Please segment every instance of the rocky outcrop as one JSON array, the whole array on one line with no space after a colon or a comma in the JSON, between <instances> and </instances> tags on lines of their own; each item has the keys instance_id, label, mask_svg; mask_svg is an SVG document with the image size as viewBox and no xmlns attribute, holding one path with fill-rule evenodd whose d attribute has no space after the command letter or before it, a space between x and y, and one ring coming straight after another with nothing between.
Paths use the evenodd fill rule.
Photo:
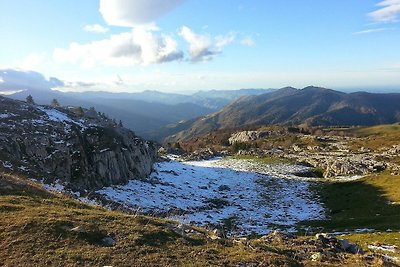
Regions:
<instances>
[{"instance_id":1,"label":"rocky outcrop","mask_svg":"<svg viewBox=\"0 0 400 267\"><path fill-rule=\"evenodd\" d=\"M262 139L271 135L271 133L266 131L241 131L243 132L239 132L232 134L228 141L229 141L230 144L240 143L244 143L257 140Z\"/></svg>"},{"instance_id":2,"label":"rocky outcrop","mask_svg":"<svg viewBox=\"0 0 400 267\"><path fill-rule=\"evenodd\" d=\"M133 132L118 125L113 121L93 110L85 110L81 108L56 109L48 107L32 105L0 97L0 143L1 147L0 160L3 168L11 171L22 172L29 176L49 182L57 181L75 190L96 189L105 186L124 183L131 179L138 178L143 178L151 173L156 154L154 145L137 137Z\"/></svg>"}]
</instances>

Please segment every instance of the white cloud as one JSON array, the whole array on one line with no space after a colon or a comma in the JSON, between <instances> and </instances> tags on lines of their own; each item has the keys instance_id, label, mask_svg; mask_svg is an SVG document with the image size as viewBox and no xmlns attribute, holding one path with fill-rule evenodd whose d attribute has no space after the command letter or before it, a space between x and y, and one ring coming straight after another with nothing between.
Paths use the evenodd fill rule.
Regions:
<instances>
[{"instance_id":1,"label":"white cloud","mask_svg":"<svg viewBox=\"0 0 400 267\"><path fill-rule=\"evenodd\" d=\"M113 66L118 67L131 66L139 64L155 64L183 59L183 53L179 50L177 42L170 36L161 34L157 35L152 32L139 27L134 29L130 32L126 32L115 35L111 35L110 38L85 44L71 43L68 49L54 49L53 57L56 62L63 63L72 63L79 64L85 68L92 68L98 66Z\"/></svg>"},{"instance_id":2,"label":"white cloud","mask_svg":"<svg viewBox=\"0 0 400 267\"><path fill-rule=\"evenodd\" d=\"M109 29L105 27L98 24L94 24L92 25L85 25L83 29L83 30L87 32L98 33L106 33L110 30Z\"/></svg>"},{"instance_id":3,"label":"white cloud","mask_svg":"<svg viewBox=\"0 0 400 267\"><path fill-rule=\"evenodd\" d=\"M233 42L235 38L235 36L232 32L224 36L221 35L214 38L212 38L206 35L197 34L188 27L187 26L183 26L180 31L180 34L185 40L189 45L189 53L191 61L196 62L206 62L212 60L214 56L220 54L225 46Z\"/></svg>"},{"instance_id":4,"label":"white cloud","mask_svg":"<svg viewBox=\"0 0 400 267\"><path fill-rule=\"evenodd\" d=\"M186 0L100 0L100 12L105 20L109 25L129 27L135 27L133 26L148 24L154 22L158 18L166 14L175 8Z\"/></svg>"},{"instance_id":5,"label":"white cloud","mask_svg":"<svg viewBox=\"0 0 400 267\"><path fill-rule=\"evenodd\" d=\"M0 84L4 83L4 81L3 77L0 76Z\"/></svg>"},{"instance_id":6,"label":"white cloud","mask_svg":"<svg viewBox=\"0 0 400 267\"><path fill-rule=\"evenodd\" d=\"M389 28L375 28L373 29L369 29L361 31L360 31L353 33L355 35L368 34L372 33L381 32L389 30Z\"/></svg>"},{"instance_id":7,"label":"white cloud","mask_svg":"<svg viewBox=\"0 0 400 267\"><path fill-rule=\"evenodd\" d=\"M249 46L250 47L255 46L256 43L255 42L252 38L248 37L243 39L242 39L240 43L245 46Z\"/></svg>"},{"instance_id":8,"label":"white cloud","mask_svg":"<svg viewBox=\"0 0 400 267\"><path fill-rule=\"evenodd\" d=\"M16 64L19 68L26 70L29 70L36 69L42 65L46 59L46 55L44 54L33 53L29 55L24 59Z\"/></svg>"},{"instance_id":9,"label":"white cloud","mask_svg":"<svg viewBox=\"0 0 400 267\"><path fill-rule=\"evenodd\" d=\"M377 10L368 14L372 19L378 22L393 22L397 21L397 20L400 15L400 0L385 0L383 1L382 1L377 4L380 8Z\"/></svg>"}]
</instances>

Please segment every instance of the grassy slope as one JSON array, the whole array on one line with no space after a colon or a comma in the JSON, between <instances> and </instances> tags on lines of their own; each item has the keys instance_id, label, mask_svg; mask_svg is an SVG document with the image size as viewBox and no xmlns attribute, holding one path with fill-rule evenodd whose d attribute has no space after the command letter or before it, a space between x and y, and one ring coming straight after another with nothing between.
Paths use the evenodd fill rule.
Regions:
<instances>
[{"instance_id":1,"label":"grassy slope","mask_svg":"<svg viewBox=\"0 0 400 267\"><path fill-rule=\"evenodd\" d=\"M268 240L258 239L236 243L232 239L212 240L207 237L205 230L198 230L202 234L190 237L178 234L171 230L171 222L165 220L141 216L136 216L115 212L111 212L101 208L83 204L64 196L47 193L35 184L13 176L0 174L0 266L102 266L106 265L119 266L301 266L305 265L328 266L343 264L355 266L366 266L366 262L361 257L343 253L333 254L321 262L310 262L310 256L317 251L313 239L299 237L287 242L281 240L279 236ZM113 247L105 247L98 241L106 235L113 237L118 243ZM67 230L78 225L86 230L82 233Z\"/></svg>"},{"instance_id":2,"label":"grassy slope","mask_svg":"<svg viewBox=\"0 0 400 267\"><path fill-rule=\"evenodd\" d=\"M56 196L45 192L34 186L20 185L13 185L11 190L9 185L0 189L0 211L1 215L0 232L1 247L0 252L0 265L22 266L36 265L40 266L51 265L57 266L66 265L78 265L101 266L105 265L124 266L153 265L205 265L215 261L228 264L236 263L240 260L244 262L248 259L252 260L263 261L268 254L258 255L245 248L235 247L226 247L216 242L210 242L205 237L193 238L188 238L180 236L167 227L168 222L149 217L135 216L114 212L110 212L103 209L82 204L61 195ZM119 242L113 248L100 246L99 240L106 235L111 235ZM63 228L79 226L86 228L87 233L78 233L65 230ZM273 255L277 260L288 261L285 256Z\"/></svg>"},{"instance_id":3,"label":"grassy slope","mask_svg":"<svg viewBox=\"0 0 400 267\"><path fill-rule=\"evenodd\" d=\"M347 135L351 135L360 138L353 140L350 144L352 148L357 149L361 147L368 148L377 151L384 149L389 148L393 145L400 145L400 124L392 124L390 125L381 125L370 127L354 128L350 128L344 131L343 132Z\"/></svg>"},{"instance_id":4,"label":"grassy slope","mask_svg":"<svg viewBox=\"0 0 400 267\"><path fill-rule=\"evenodd\" d=\"M400 230L400 206L398 202L400 201L400 191L398 187L400 183L400 176L394 176L383 174L366 177L360 181L336 183L332 182L315 184L316 189L320 192L321 199L328 211L329 220L321 222L316 222L315 225L320 225L328 229L342 231L342 230L368 228L382 230L393 229Z\"/></svg>"},{"instance_id":5,"label":"grassy slope","mask_svg":"<svg viewBox=\"0 0 400 267\"><path fill-rule=\"evenodd\" d=\"M352 182L332 183L315 184L315 189L319 192L321 199L328 211L329 220L319 221L305 222L304 225L310 225L314 227L320 227L321 231L345 231L359 229L373 229L379 231L375 233L353 234L345 235L345 237L360 244L365 248L370 244L377 242L379 243L396 245L400 248L400 176L394 176L384 173L382 174L372 175L361 180ZM400 257L400 251L397 250L396 256ZM393 232L385 232L388 230L393 230Z\"/></svg>"}]
</instances>

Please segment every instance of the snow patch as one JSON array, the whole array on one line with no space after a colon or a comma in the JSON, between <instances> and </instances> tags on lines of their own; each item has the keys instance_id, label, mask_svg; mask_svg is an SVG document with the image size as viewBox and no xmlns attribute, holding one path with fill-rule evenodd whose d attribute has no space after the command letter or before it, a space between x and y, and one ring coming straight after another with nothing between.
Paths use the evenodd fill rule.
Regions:
<instances>
[{"instance_id":1,"label":"snow patch","mask_svg":"<svg viewBox=\"0 0 400 267\"><path fill-rule=\"evenodd\" d=\"M141 208L144 212L150 213L163 214L169 218L176 219L182 222L203 226L212 225L222 225L228 221L233 224L231 233L240 235L253 233L264 234L276 229L280 230L291 231L295 230L296 223L304 220L321 219L325 218L324 209L309 189L310 182L298 179L292 173L302 170L307 167L286 164L272 165L265 165L247 160L225 159L215 159L217 160L182 162L173 161L158 163L155 168L155 172L145 181L132 180L126 185L105 188L96 192L131 209Z\"/></svg>"},{"instance_id":2,"label":"snow patch","mask_svg":"<svg viewBox=\"0 0 400 267\"><path fill-rule=\"evenodd\" d=\"M49 120L57 122L66 123L71 123L75 124L79 126L83 129L87 129L85 128L87 127L80 122L72 119L66 114L59 111L55 109L44 107L38 107L38 109L46 114Z\"/></svg>"},{"instance_id":3,"label":"snow patch","mask_svg":"<svg viewBox=\"0 0 400 267\"><path fill-rule=\"evenodd\" d=\"M56 192L60 193L65 192L65 186L60 183L59 181L55 181L54 183L50 184L41 183L44 188L48 191Z\"/></svg>"},{"instance_id":4,"label":"snow patch","mask_svg":"<svg viewBox=\"0 0 400 267\"><path fill-rule=\"evenodd\" d=\"M3 119L15 117L16 115L12 113L3 113L1 114L0 115L0 119Z\"/></svg>"},{"instance_id":5,"label":"snow patch","mask_svg":"<svg viewBox=\"0 0 400 267\"><path fill-rule=\"evenodd\" d=\"M378 250L386 252L390 252L395 253L397 249L397 246L393 245L368 245L368 248L372 250Z\"/></svg>"},{"instance_id":6,"label":"snow patch","mask_svg":"<svg viewBox=\"0 0 400 267\"><path fill-rule=\"evenodd\" d=\"M53 109L49 109L42 107L38 107L39 110L46 113L49 119L49 120L59 122L69 122L74 123L76 122L71 119L65 114L57 110Z\"/></svg>"}]
</instances>

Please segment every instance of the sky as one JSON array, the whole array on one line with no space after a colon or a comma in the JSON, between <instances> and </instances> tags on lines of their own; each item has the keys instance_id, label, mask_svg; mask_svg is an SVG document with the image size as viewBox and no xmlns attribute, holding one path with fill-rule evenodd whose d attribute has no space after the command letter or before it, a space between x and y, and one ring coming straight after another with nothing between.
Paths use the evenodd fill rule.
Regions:
<instances>
[{"instance_id":1,"label":"sky","mask_svg":"<svg viewBox=\"0 0 400 267\"><path fill-rule=\"evenodd\" d=\"M184 92L215 89L302 87L313 85L336 89L343 88L374 88L378 90L385 88L400 88L400 0L172 0L0 0L0 69L11 69L40 72L47 78L56 77L64 82L63 91L87 91L100 90L132 92L147 90L158 90L168 92ZM5 79L0 73L0 84Z\"/></svg>"}]
</instances>

